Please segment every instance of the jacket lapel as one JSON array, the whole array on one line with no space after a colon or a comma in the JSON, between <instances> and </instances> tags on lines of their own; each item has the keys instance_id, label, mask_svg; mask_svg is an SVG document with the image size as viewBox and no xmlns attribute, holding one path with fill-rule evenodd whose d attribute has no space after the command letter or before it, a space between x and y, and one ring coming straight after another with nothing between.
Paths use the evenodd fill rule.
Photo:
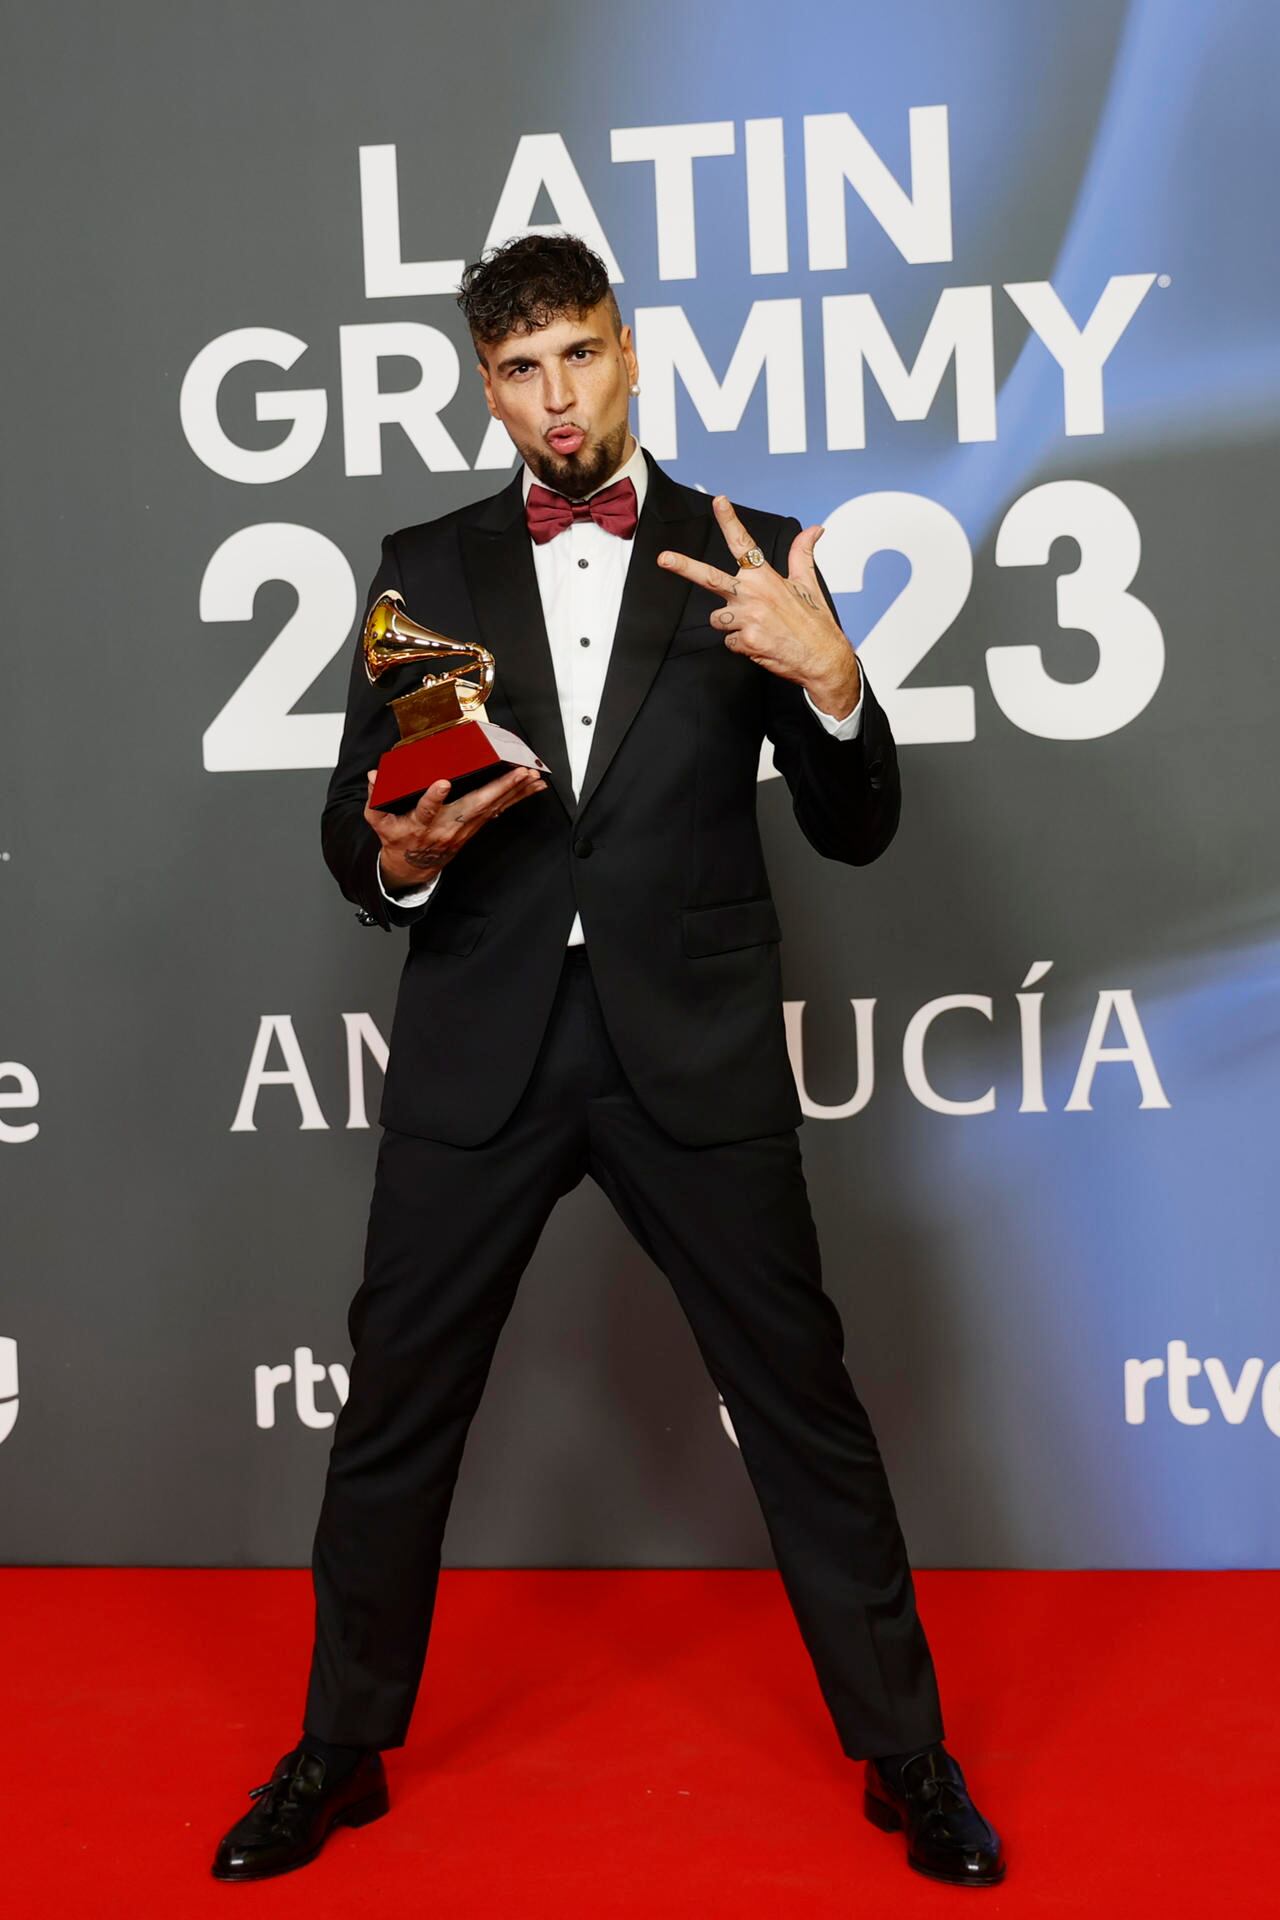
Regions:
<instances>
[{"instance_id":1,"label":"jacket lapel","mask_svg":"<svg viewBox=\"0 0 1280 1920\"><path fill-rule=\"evenodd\" d=\"M509 486L486 502L478 519L462 523L459 530L464 574L483 642L495 656L495 691L510 707L519 733L549 766L551 785L571 816L575 806L556 682L524 514L520 473Z\"/></svg>"},{"instance_id":2,"label":"jacket lapel","mask_svg":"<svg viewBox=\"0 0 1280 1920\"><path fill-rule=\"evenodd\" d=\"M709 504L693 504L687 491L671 480L646 452L649 477L644 503L637 526L596 726L577 807L581 815L620 746L650 686L679 619L690 590L687 580L656 565L657 555L668 548L700 560L716 523Z\"/></svg>"},{"instance_id":3,"label":"jacket lapel","mask_svg":"<svg viewBox=\"0 0 1280 1920\"><path fill-rule=\"evenodd\" d=\"M654 678L691 589L682 577L656 566L657 553L669 548L700 560L716 523L708 502L680 487L646 454L649 479L635 535L595 731L579 798L575 803L555 677L524 513L520 473L500 493L483 502L459 528L463 571L483 641L496 656L495 690L510 707L519 732L549 766L552 785L571 817L582 814L621 744Z\"/></svg>"}]
</instances>

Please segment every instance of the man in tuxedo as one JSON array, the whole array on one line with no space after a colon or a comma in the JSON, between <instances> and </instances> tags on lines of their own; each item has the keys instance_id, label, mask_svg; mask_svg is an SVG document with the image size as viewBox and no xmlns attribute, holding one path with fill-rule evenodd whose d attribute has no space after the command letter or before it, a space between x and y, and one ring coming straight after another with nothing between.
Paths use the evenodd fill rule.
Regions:
<instances>
[{"instance_id":1,"label":"man in tuxedo","mask_svg":"<svg viewBox=\"0 0 1280 1920\"><path fill-rule=\"evenodd\" d=\"M942 1879L989 1886L1004 1875L1002 1848L945 1748L937 1688L894 1505L871 1426L845 1368L839 1311L824 1290L796 1131L801 1114L784 1038L777 921L756 821L757 757L767 735L806 839L827 858L859 867L885 851L899 821L899 776L891 731L814 565L820 530L678 486L634 441L628 418L640 371L600 259L577 238L530 235L493 251L465 272L461 293L488 405L524 458L520 474L492 498L386 537L368 601L391 587L419 622L497 655L488 716L524 737L549 771L512 770L455 798L441 780L404 814L372 808L368 782L397 731L386 701L421 675L408 665L371 687L356 648L343 739L322 819L325 859L365 926L410 929L390 1043L363 1279L350 1306L350 1394L337 1421L312 1560L317 1627L301 1737L218 1847L213 1873L231 1880L284 1872L314 1857L334 1823L363 1824L388 1810L381 1750L404 1743L424 1662L447 1515L468 1429L520 1278L554 1203L590 1173L674 1288L728 1412L767 1524L782 1579L845 1754L865 1761L864 1812L885 1831L906 1830L909 1863Z\"/></svg>"}]
</instances>

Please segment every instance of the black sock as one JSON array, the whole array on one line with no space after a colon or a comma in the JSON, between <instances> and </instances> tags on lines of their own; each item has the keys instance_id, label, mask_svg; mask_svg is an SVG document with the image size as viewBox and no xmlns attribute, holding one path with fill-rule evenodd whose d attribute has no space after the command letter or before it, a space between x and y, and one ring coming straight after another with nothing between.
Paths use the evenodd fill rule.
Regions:
<instances>
[{"instance_id":1,"label":"black sock","mask_svg":"<svg viewBox=\"0 0 1280 1920\"><path fill-rule=\"evenodd\" d=\"M309 1734L304 1729L299 1745L300 1749L322 1760L325 1766L325 1785L330 1786L337 1784L352 1772L362 1755L371 1749L330 1743Z\"/></svg>"},{"instance_id":2,"label":"black sock","mask_svg":"<svg viewBox=\"0 0 1280 1920\"><path fill-rule=\"evenodd\" d=\"M888 1782L896 1784L900 1781L902 1768L907 1761L924 1752L941 1752L943 1742L937 1741L929 1744L925 1747L912 1749L907 1752L875 1756L876 1764Z\"/></svg>"}]
</instances>

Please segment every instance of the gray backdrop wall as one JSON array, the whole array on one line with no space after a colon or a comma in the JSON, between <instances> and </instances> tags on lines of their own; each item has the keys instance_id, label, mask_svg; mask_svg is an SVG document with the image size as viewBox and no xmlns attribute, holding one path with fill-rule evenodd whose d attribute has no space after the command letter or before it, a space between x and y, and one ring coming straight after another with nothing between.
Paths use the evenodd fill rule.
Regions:
<instances>
[{"instance_id":1,"label":"gray backdrop wall","mask_svg":"<svg viewBox=\"0 0 1280 1920\"><path fill-rule=\"evenodd\" d=\"M0 829L3 995L0 1005L0 1551L9 1561L285 1564L306 1560L344 1367L376 1137L370 1126L403 941L359 928L319 860L318 821L356 614L384 532L497 489L512 451L490 433L452 291L462 261L524 226L564 223L606 248L642 357L641 439L681 480L828 525L819 557L902 745L904 823L888 855L863 872L823 864L802 841L766 763L758 803L777 898L809 1181L853 1374L875 1417L919 1563L1060 1565L1269 1563L1279 1543L1280 1319L1274 1286L1276 485L1275 11L1264 4L897 5L575 7L240 4L187 8L56 0L13 21L0 120L10 198L9 437L0 528L8 604ZM670 1293L590 1187L560 1207L529 1270L472 1436L446 1546L453 1563L761 1564L770 1550L730 1432Z\"/></svg>"}]
</instances>

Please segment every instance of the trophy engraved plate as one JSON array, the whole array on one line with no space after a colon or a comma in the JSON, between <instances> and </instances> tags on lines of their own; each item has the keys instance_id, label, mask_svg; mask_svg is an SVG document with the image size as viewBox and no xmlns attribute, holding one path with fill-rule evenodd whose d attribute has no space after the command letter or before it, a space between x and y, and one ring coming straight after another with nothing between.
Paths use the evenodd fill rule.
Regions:
<instances>
[{"instance_id":1,"label":"trophy engraved plate","mask_svg":"<svg viewBox=\"0 0 1280 1920\"><path fill-rule=\"evenodd\" d=\"M499 774L505 766L520 765L547 772L546 764L517 735L487 719L485 704L495 679L495 656L483 646L455 641L420 625L406 613L402 596L392 589L380 594L369 610L361 639L366 674L372 685L390 669L449 655L462 662L451 668L424 676L421 685L389 702L400 730L400 741L381 756L369 802L376 808L406 812L433 782L446 777L452 782L450 797Z\"/></svg>"}]
</instances>

